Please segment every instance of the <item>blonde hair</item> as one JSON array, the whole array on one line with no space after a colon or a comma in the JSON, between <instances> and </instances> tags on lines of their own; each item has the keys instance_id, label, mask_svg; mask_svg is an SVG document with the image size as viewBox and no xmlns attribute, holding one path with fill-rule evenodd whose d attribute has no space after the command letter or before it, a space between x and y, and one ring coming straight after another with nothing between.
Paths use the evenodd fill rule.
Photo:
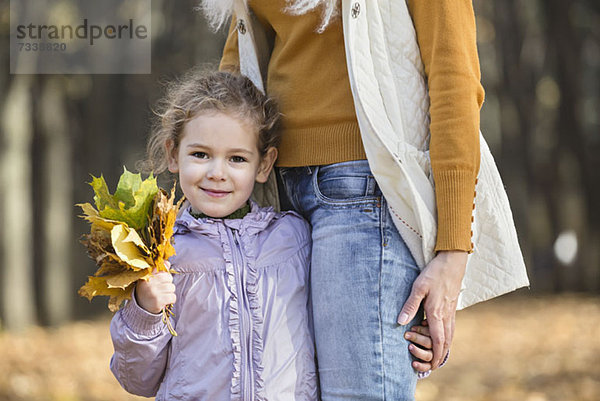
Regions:
<instances>
[{"instance_id":1,"label":"blonde hair","mask_svg":"<svg viewBox=\"0 0 600 401\"><path fill-rule=\"evenodd\" d=\"M286 0L287 6L281 11L287 12L293 15L301 15L321 7L322 16L321 25L315 30L321 34L333 19L339 14L340 4L340 0ZM222 27L232 14L233 4L235 0L201 0L197 8L204 13L211 27L216 30Z\"/></svg>"},{"instance_id":2,"label":"blonde hair","mask_svg":"<svg viewBox=\"0 0 600 401\"><path fill-rule=\"evenodd\" d=\"M158 174L166 170L168 165L167 143L172 142L174 152L178 149L185 124L201 113L220 112L250 122L258 134L258 148L262 157L270 147L277 147L280 142L280 133L276 126L280 117L276 102L264 94L254 86L250 79L244 76L227 72L217 72L199 68L194 68L186 73L178 80L167 84L166 95L159 101L155 112L156 116L147 146L147 158L137 165L140 171Z\"/></svg>"},{"instance_id":3,"label":"blonde hair","mask_svg":"<svg viewBox=\"0 0 600 401\"><path fill-rule=\"evenodd\" d=\"M322 14L321 25L317 28L317 32L322 33L333 19L335 17L339 15L340 2L337 0L293 0L292 4L288 5L284 10L293 15L302 15L319 7L322 9Z\"/></svg>"}]
</instances>

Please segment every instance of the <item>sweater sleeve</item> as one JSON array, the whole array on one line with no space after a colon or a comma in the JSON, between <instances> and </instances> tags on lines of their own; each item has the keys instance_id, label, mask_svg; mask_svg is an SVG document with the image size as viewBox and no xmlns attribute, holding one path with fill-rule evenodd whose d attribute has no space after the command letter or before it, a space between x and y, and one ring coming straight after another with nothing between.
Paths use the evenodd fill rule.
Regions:
<instances>
[{"instance_id":1,"label":"sweater sleeve","mask_svg":"<svg viewBox=\"0 0 600 401\"><path fill-rule=\"evenodd\" d=\"M226 42L224 47L222 56L219 67L219 70L222 71L239 72L240 68L239 56L238 43L238 38L236 26L237 26L237 19L234 14L231 19L231 22Z\"/></svg>"},{"instance_id":2,"label":"sweater sleeve","mask_svg":"<svg viewBox=\"0 0 600 401\"><path fill-rule=\"evenodd\" d=\"M168 350L172 336L162 321L162 314L153 314L146 311L138 305L133 294L132 300L127 302L125 306L114 315L110 326L110 330L114 351L110 364L111 371L124 389L133 394L149 397L156 395L162 381L166 367L168 356Z\"/></svg>"},{"instance_id":3,"label":"sweater sleeve","mask_svg":"<svg viewBox=\"0 0 600 401\"><path fill-rule=\"evenodd\" d=\"M476 29L472 0L439 0L433 1L409 0L409 8L414 23L429 88L431 125L430 154L436 193L438 224L438 232L435 251L454 250L472 251L471 228L476 179L479 168L479 115L485 93L480 82L480 73L476 42Z\"/></svg>"}]
</instances>

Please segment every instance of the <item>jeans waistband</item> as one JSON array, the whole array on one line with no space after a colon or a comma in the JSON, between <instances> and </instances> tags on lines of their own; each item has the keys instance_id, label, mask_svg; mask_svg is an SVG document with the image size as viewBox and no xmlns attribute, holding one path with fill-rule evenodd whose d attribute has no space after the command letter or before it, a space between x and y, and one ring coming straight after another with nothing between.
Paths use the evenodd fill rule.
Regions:
<instances>
[{"instance_id":1,"label":"jeans waistband","mask_svg":"<svg viewBox=\"0 0 600 401\"><path fill-rule=\"evenodd\" d=\"M310 176L314 171L327 172L333 170L341 172L370 173L370 168L367 160L354 160L352 161L348 161L324 165L303 166L297 167L279 167L278 169L282 172L293 171L297 173L305 173Z\"/></svg>"}]
</instances>

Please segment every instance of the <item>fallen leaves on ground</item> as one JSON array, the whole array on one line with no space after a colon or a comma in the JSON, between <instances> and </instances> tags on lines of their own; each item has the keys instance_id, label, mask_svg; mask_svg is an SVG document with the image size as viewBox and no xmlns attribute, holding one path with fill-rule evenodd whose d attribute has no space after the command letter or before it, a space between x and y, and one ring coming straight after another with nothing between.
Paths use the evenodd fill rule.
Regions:
<instances>
[{"instance_id":1,"label":"fallen leaves on ground","mask_svg":"<svg viewBox=\"0 0 600 401\"><path fill-rule=\"evenodd\" d=\"M600 297L570 295L554 297L509 296L474 306L458 313L456 334L451 358L446 366L418 385L416 401L600 401ZM114 379L108 367L112 349L109 333L109 321L105 318L92 322L77 322L55 329L32 328L22 333L0 332L0 401L87 401L140 400L147 399L127 394Z\"/></svg>"},{"instance_id":2,"label":"fallen leaves on ground","mask_svg":"<svg viewBox=\"0 0 600 401\"><path fill-rule=\"evenodd\" d=\"M446 367L435 372L430 379L421 382L418 387L417 401L600 401L600 302L600 298L586 296L532 297L512 296L489 301L458 312L456 333L451 357Z\"/></svg>"}]
</instances>

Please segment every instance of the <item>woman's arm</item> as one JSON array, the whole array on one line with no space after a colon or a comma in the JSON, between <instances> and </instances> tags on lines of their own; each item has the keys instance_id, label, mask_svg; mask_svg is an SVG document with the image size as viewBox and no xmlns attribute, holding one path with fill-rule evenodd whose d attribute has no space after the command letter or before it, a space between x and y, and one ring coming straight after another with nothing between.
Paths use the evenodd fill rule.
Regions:
<instances>
[{"instance_id":1,"label":"woman's arm","mask_svg":"<svg viewBox=\"0 0 600 401\"><path fill-rule=\"evenodd\" d=\"M480 72L476 41L476 30L474 13L471 0L441 0L435 1L409 0L409 6L417 34L417 38L426 73L430 99L430 155L436 190L438 225L436 251L451 250L471 251L471 221L476 177L479 169L479 134L480 112L484 97L484 91L480 81Z\"/></svg>"},{"instance_id":2,"label":"woman's arm","mask_svg":"<svg viewBox=\"0 0 600 401\"><path fill-rule=\"evenodd\" d=\"M435 257L423 270L413 285L412 291L398 318L399 324L405 324L413 318L422 302L428 320L433 344L432 369L437 368L449 349L454 331L456 306L467 261L467 253L472 251L471 228L476 179L479 168L479 113L485 95L480 82L479 62L477 52L475 18L471 0L451 1L447 0L431 1L409 0L409 8L415 27L428 84L430 100L430 155L436 191L438 226Z\"/></svg>"}]
</instances>

